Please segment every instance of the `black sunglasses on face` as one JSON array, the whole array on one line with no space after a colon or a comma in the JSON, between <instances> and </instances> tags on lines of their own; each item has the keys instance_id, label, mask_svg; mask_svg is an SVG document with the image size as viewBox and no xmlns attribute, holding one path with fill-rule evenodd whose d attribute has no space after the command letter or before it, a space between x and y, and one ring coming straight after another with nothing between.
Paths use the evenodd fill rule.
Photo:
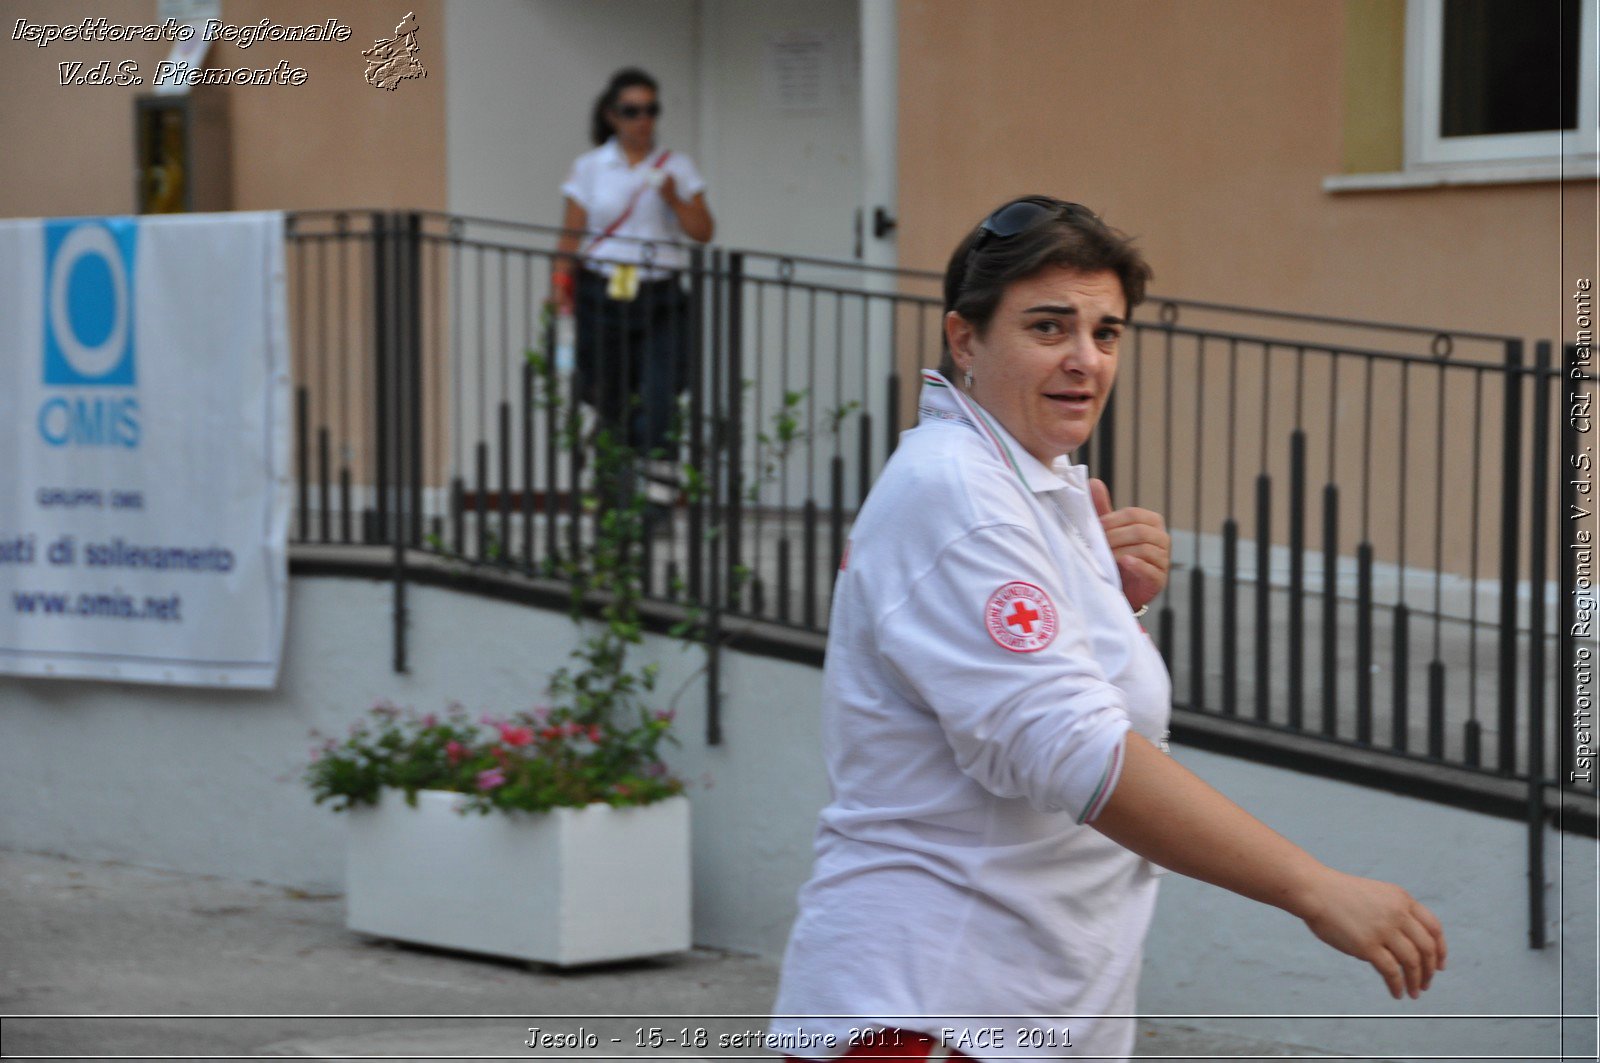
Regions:
<instances>
[{"instance_id":1,"label":"black sunglasses on face","mask_svg":"<svg viewBox=\"0 0 1600 1063\"><path fill-rule=\"evenodd\" d=\"M653 102L645 105L639 105L631 104L614 107L613 112L620 118L626 120L633 120L645 115L651 118L657 118L661 113L661 108L659 102Z\"/></svg>"}]
</instances>

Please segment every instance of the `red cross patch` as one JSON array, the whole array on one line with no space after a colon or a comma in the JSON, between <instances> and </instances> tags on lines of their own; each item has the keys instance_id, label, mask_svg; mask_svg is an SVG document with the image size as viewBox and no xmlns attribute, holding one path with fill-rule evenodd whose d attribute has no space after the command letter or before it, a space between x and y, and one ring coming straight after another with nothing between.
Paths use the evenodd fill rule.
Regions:
<instances>
[{"instance_id":1,"label":"red cross patch","mask_svg":"<svg viewBox=\"0 0 1600 1063\"><path fill-rule=\"evenodd\" d=\"M1012 581L1003 585L990 596L985 609L986 625L991 636L998 645L1012 652L1029 653L1044 649L1053 639L1057 630L1057 615L1053 604L1042 589L1028 582Z\"/></svg>"}]
</instances>

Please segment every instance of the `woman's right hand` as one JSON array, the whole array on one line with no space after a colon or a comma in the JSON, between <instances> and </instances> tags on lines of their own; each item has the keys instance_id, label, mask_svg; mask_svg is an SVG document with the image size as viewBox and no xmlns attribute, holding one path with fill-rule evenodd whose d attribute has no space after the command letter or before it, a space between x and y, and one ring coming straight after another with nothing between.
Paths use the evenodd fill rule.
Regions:
<instances>
[{"instance_id":1,"label":"woman's right hand","mask_svg":"<svg viewBox=\"0 0 1600 1063\"><path fill-rule=\"evenodd\" d=\"M1445 967L1447 948L1442 927L1436 915L1398 886L1325 868L1297 912L1319 939L1340 951L1370 963L1384 979L1396 1000L1408 992L1413 999L1430 987L1434 972Z\"/></svg>"},{"instance_id":2,"label":"woman's right hand","mask_svg":"<svg viewBox=\"0 0 1600 1063\"><path fill-rule=\"evenodd\" d=\"M1429 987L1435 971L1444 967L1447 949L1438 918L1399 886L1334 871L1258 821L1141 736L1130 732L1124 745L1125 758L1120 780L1092 825L1114 841L1167 868L1283 909L1304 920L1315 935L1338 950L1373 964L1397 999L1408 989L1413 997Z\"/></svg>"}]
</instances>

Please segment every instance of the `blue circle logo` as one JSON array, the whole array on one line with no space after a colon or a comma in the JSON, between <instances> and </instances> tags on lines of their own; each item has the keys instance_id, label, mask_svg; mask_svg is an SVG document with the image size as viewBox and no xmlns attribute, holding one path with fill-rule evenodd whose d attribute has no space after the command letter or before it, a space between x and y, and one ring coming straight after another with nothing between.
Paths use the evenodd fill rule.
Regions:
<instances>
[{"instance_id":1,"label":"blue circle logo","mask_svg":"<svg viewBox=\"0 0 1600 1063\"><path fill-rule=\"evenodd\" d=\"M119 314L111 264L103 255L90 253L79 256L72 264L68 285L68 312L70 327L77 342L87 348L101 348L110 337Z\"/></svg>"},{"instance_id":2,"label":"blue circle logo","mask_svg":"<svg viewBox=\"0 0 1600 1063\"><path fill-rule=\"evenodd\" d=\"M133 339L135 222L118 220L110 221L46 223L45 343L44 374L45 384L82 386L93 385L131 386L135 383Z\"/></svg>"}]
</instances>

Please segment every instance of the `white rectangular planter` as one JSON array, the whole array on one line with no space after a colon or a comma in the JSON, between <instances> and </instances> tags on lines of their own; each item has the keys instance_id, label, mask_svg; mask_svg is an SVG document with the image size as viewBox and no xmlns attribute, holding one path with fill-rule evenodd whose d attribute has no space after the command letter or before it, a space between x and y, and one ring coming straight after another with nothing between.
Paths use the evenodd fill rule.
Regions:
<instances>
[{"instance_id":1,"label":"white rectangular planter","mask_svg":"<svg viewBox=\"0 0 1600 1063\"><path fill-rule=\"evenodd\" d=\"M688 799L681 796L644 806L616 808L601 804L536 813L461 814L456 811L461 794L422 790L413 809L399 790L385 790L377 807L350 810L347 855L347 926L352 930L398 940L563 965L585 964L682 951L690 947L690 840Z\"/></svg>"}]
</instances>

